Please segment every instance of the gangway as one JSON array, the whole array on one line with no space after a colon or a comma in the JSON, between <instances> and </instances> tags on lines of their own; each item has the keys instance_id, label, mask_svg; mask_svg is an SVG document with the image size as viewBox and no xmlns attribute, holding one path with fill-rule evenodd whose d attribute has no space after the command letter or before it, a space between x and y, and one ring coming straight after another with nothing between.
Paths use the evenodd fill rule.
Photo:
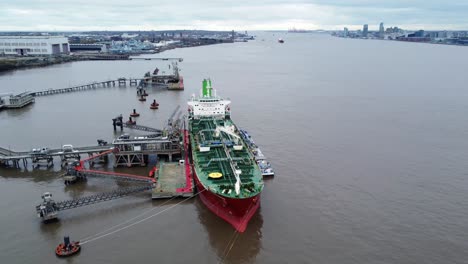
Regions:
<instances>
[{"instance_id":1,"label":"gangway","mask_svg":"<svg viewBox=\"0 0 468 264\"><path fill-rule=\"evenodd\" d=\"M180 105L177 105L177 107L175 109L172 113L168 120L168 126L172 126L172 124L174 120L174 118L176 114L179 110L180 109Z\"/></svg>"},{"instance_id":2,"label":"gangway","mask_svg":"<svg viewBox=\"0 0 468 264\"><path fill-rule=\"evenodd\" d=\"M158 133L162 134L163 132L162 130L145 126L141 125L132 125L124 123L123 124L124 127L136 130L145 131L147 132Z\"/></svg>"},{"instance_id":3,"label":"gangway","mask_svg":"<svg viewBox=\"0 0 468 264\"><path fill-rule=\"evenodd\" d=\"M80 198L57 202L51 199L52 195L46 192L43 196L43 202L36 206L36 211L39 217L45 221L56 219L58 216L58 211L60 211L112 200L120 198L128 195L153 189L156 185L156 181L154 177L146 177L138 175L129 174L86 169L84 164L86 163L104 156L115 152L116 150L114 148L89 157L73 164L73 165L69 167L67 174L78 179L85 179L89 176L102 177L109 177L129 181L134 181L145 184L132 187L122 188L110 192L106 192ZM74 181L66 180L65 183Z\"/></svg>"},{"instance_id":4,"label":"gangway","mask_svg":"<svg viewBox=\"0 0 468 264\"><path fill-rule=\"evenodd\" d=\"M117 179L121 180L139 182L155 183L155 179L153 178L136 175L123 173L110 172L97 170L91 170L81 169L76 176L79 178L83 178L91 176L92 177L108 177Z\"/></svg>"},{"instance_id":5,"label":"gangway","mask_svg":"<svg viewBox=\"0 0 468 264\"><path fill-rule=\"evenodd\" d=\"M131 187L119 189L109 192L102 193L85 197L83 197L76 199L61 201L56 203L57 211L60 211L79 207L116 199L132 194L145 191L152 189L152 186L139 186L135 187Z\"/></svg>"},{"instance_id":6,"label":"gangway","mask_svg":"<svg viewBox=\"0 0 468 264\"><path fill-rule=\"evenodd\" d=\"M150 127L141 125L131 124L127 124L127 123L123 121L123 116L121 115L118 116L112 119L113 123L114 130L116 130L117 126L121 127L122 130L124 126L125 127L131 129L137 130L154 133L154 134L151 135L156 135L160 136L163 134L163 130Z\"/></svg>"}]
</instances>

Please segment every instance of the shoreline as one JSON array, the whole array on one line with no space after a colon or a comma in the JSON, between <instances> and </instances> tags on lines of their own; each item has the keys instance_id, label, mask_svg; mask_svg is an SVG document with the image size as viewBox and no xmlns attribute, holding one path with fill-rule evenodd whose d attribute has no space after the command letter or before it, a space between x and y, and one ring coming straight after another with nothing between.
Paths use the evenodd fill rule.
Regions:
<instances>
[{"instance_id":1,"label":"shoreline","mask_svg":"<svg viewBox=\"0 0 468 264\"><path fill-rule=\"evenodd\" d=\"M435 45L454 46L467 47L468 45L452 43L444 43L428 41L411 41L407 40L389 39L369 38L348 37L345 37L330 35L330 36L343 39L349 39L364 40L368 40L387 41L394 42L413 43L430 44Z\"/></svg>"},{"instance_id":2,"label":"shoreline","mask_svg":"<svg viewBox=\"0 0 468 264\"><path fill-rule=\"evenodd\" d=\"M150 53L121 54L101 53L76 53L72 55L64 54L56 56L10 56L0 57L0 74L15 70L33 68L45 67L57 64L79 61L114 60L131 60L129 56L139 56L149 54L156 54L163 53L164 51L181 48L187 48L220 44L230 43L232 42L220 42L218 43L214 43L199 45L175 47L166 47L162 50L158 52Z\"/></svg>"}]
</instances>

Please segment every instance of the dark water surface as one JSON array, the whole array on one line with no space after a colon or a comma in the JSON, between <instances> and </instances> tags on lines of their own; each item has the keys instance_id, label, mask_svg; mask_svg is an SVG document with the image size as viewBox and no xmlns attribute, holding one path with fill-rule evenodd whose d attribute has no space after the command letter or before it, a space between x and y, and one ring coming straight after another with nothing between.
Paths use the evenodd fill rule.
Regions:
<instances>
[{"instance_id":1,"label":"dark water surface","mask_svg":"<svg viewBox=\"0 0 468 264\"><path fill-rule=\"evenodd\" d=\"M185 103L192 93L198 93L203 78L211 77L218 93L232 99L233 121L250 132L276 169L277 177L265 182L261 208L251 221L246 232L235 237L232 227L209 212L196 197L142 223L85 245L79 256L66 260L57 259L52 251L66 233L77 239L92 235L155 207L153 213L173 206L181 200L151 202L147 193L86 207L60 212L60 222L45 225L36 217L34 207L44 191L51 191L57 201L113 189L119 186L114 180L91 179L85 184L65 188L59 176L61 167L57 164L52 169L28 170L0 169L0 263L338 263L468 263L468 91L467 87L468 49L461 47L382 41L340 39L318 34L287 34L259 33L257 41L173 50L157 56L184 57L180 66L185 79L185 92L150 90L149 99L156 98L161 103L159 111L149 111L148 104L137 101L134 88L113 88L37 98L36 103L21 110L0 112L0 146L22 151L42 146L57 148L64 144L79 146L95 144L97 138L113 139L111 118L121 113L128 115L134 107L142 114L138 123L160 128L178 103L186 110ZM157 66L164 69L167 62L142 61L77 62L42 68L22 70L0 75L0 93L63 87L126 76L138 77ZM275 42L279 36L286 40L282 45ZM236 239L230 251L229 242Z\"/></svg>"}]
</instances>

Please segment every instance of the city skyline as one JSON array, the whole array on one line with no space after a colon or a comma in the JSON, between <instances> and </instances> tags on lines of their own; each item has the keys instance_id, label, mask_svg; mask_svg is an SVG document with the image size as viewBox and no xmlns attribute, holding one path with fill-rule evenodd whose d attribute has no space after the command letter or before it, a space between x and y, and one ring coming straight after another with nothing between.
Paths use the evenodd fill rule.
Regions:
<instances>
[{"instance_id":1,"label":"city skyline","mask_svg":"<svg viewBox=\"0 0 468 264\"><path fill-rule=\"evenodd\" d=\"M73 0L64 2L59 0L5 0L0 5L0 31L47 31L140 30L191 29L210 30L284 30L291 28L314 30L318 29L337 30L346 27L350 30L362 29L362 24L368 24L370 31L379 30L379 23L383 21L388 25L392 25L411 30L423 29L428 30L468 30L468 20L465 15L468 11L468 4L457 1L431 1L415 0L410 2L401 0L375 2L370 0L335 0L331 1L319 0L306 1L302 0L261 0L253 2L245 0L238 0L233 7L232 2L224 0L190 1L185 0L175 1L164 0L156 2L141 0L130 1L126 0L105 1Z\"/></svg>"}]
</instances>

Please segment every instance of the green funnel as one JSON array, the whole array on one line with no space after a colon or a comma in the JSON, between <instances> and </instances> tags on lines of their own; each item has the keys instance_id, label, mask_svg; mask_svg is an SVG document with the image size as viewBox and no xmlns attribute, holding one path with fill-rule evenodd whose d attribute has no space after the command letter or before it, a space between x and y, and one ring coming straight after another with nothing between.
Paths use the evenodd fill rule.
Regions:
<instances>
[{"instance_id":1,"label":"green funnel","mask_svg":"<svg viewBox=\"0 0 468 264\"><path fill-rule=\"evenodd\" d=\"M211 97L212 97L212 88L211 81L209 78L207 82L208 82L207 91L208 89L208 96Z\"/></svg>"},{"instance_id":2,"label":"green funnel","mask_svg":"<svg viewBox=\"0 0 468 264\"><path fill-rule=\"evenodd\" d=\"M202 93L202 97L208 97L208 82L205 78L203 81Z\"/></svg>"}]
</instances>

